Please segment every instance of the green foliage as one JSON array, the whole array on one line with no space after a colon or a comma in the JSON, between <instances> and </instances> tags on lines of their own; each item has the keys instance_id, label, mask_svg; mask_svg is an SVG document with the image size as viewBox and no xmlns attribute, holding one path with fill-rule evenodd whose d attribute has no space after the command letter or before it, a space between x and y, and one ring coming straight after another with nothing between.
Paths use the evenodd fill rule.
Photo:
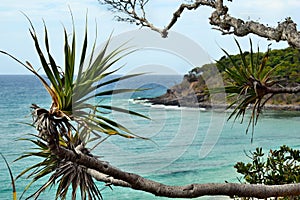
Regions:
<instances>
[{"instance_id":1,"label":"green foliage","mask_svg":"<svg viewBox=\"0 0 300 200\"><path fill-rule=\"evenodd\" d=\"M59 146L70 150L76 153L81 153L88 156L92 156L90 149L85 146L92 141L99 140L93 148L112 135L118 135L127 138L138 138L147 139L138 136L133 133L124 126L104 116L112 111L114 111L146 118L149 118L133 111L111 106L104 104L93 104L90 100L95 97L103 98L109 96L126 92L137 91L134 89L115 89L105 90L101 89L110 84L115 83L141 74L126 75L120 78L110 79L103 79L121 69L107 71L126 55L132 52L125 49L122 45L111 52L107 51L109 44L110 38L106 43L100 52L95 53L96 43L96 38L92 46L91 54L88 54L87 24L86 26L83 43L81 48L77 76L75 73L77 54L75 27L73 18L73 30L71 34L67 33L65 28L63 32L65 40L63 45L64 51L64 65L58 65L51 53L46 25L44 25L44 45L42 46L31 21L28 19L31 26L30 33L34 43L36 52L39 57L42 68L48 81L40 75L36 69L28 62L23 63L15 57L4 51L0 52L9 56L37 76L52 99L52 103L49 110L42 108L34 104L32 105L34 122L32 126L36 128L39 133L38 135L31 135L34 139L24 139L33 143L34 147L34 151L26 153L16 160L33 157L39 157L39 162L21 172L18 178L28 173L27 177L33 180L25 187L24 193L35 182L49 175L50 177L37 191L28 198L34 197L36 200L42 192L47 188L52 186L58 184L56 195L56 199L60 198L65 199L69 188L72 188L72 199L76 199L76 191L80 188L81 195L81 199L103 199L91 175L87 172L86 167L68 161L60 158L50 151ZM103 133L106 137L102 138Z\"/></svg>"},{"instance_id":2,"label":"green foliage","mask_svg":"<svg viewBox=\"0 0 300 200\"><path fill-rule=\"evenodd\" d=\"M18 62L38 77L49 94L52 99L52 104L49 112L57 117L64 117L75 121L80 124L86 123L87 128L97 126L99 131L111 135L120 135L129 138L137 137L130 132L130 131L120 124L111 121L103 116L104 110L109 112L113 110L120 112L127 113L149 119L149 118L138 113L131 111L101 104L95 105L89 103L89 100L95 97L105 97L117 94L136 91L136 89L115 89L98 92L98 89L113 83L127 79L141 74L128 75L106 81L104 81L104 78L118 71L121 68L111 71L107 70L132 51L124 52L129 49L122 48L122 45L118 48L111 52L107 52L110 38L106 43L101 51L96 55L95 51L96 43L94 42L89 60L87 57L87 26L85 32L83 45L80 54L80 60L78 74L74 74L76 56L76 37L74 23L73 28L71 42L68 41L70 36L64 28L64 38L65 36L64 51L65 65L61 68L55 61L50 51L48 36L46 25L44 27L45 34L44 41L46 49L46 54L41 49L40 43L33 25L29 19L31 26L30 33L35 45L36 51L40 59L41 64L44 71L51 84L49 84L27 60L25 64L4 50L0 52L9 56Z\"/></svg>"},{"instance_id":3,"label":"green foliage","mask_svg":"<svg viewBox=\"0 0 300 200\"><path fill-rule=\"evenodd\" d=\"M280 87L292 87L296 86L300 84L300 53L299 49L295 49L290 47L285 49L279 49L269 50L269 56L267 62L265 63L266 69L273 70L272 74L273 78L277 81L277 85ZM278 94L271 97L269 103L274 104L299 104L299 100L300 98L299 94ZM225 80L228 80L228 76L224 71L222 65L233 67L232 60L238 65L241 66L242 62L241 56L239 55L230 55L230 59L228 56L223 56L217 63L217 67L220 69L224 76ZM250 63L251 57L251 53L247 52L244 52L246 62ZM260 53L256 52L257 53L253 53L253 57L262 60L264 53Z\"/></svg>"},{"instance_id":4,"label":"green foliage","mask_svg":"<svg viewBox=\"0 0 300 200\"><path fill-rule=\"evenodd\" d=\"M250 152L250 156L246 155L252 160L249 163L239 162L234 166L237 170L237 172L243 175L243 180L247 183L254 184L277 185L296 183L300 183L300 151L289 147L284 145L277 150L270 150L266 159L264 154L261 148L256 148L256 151ZM300 197L297 198L300 199Z\"/></svg>"},{"instance_id":5,"label":"green foliage","mask_svg":"<svg viewBox=\"0 0 300 200\"><path fill-rule=\"evenodd\" d=\"M13 193L12 198L13 200L17 200L17 196L16 192L15 181L10 167L6 159L3 155L4 154L0 153L1 156L5 162L6 165L8 169L11 180L12 186L12 191Z\"/></svg>"},{"instance_id":6,"label":"green foliage","mask_svg":"<svg viewBox=\"0 0 300 200\"><path fill-rule=\"evenodd\" d=\"M216 65L220 72L224 80L225 87L225 91L228 95L229 108L233 110L228 119L241 120L241 124L244 120L245 114L249 111L251 112L246 133L252 129L252 135L254 132L254 128L263 109L266 103L275 104L293 104L298 105L300 98L299 94L274 94L268 90L273 87L275 88L286 87L294 87L300 84L300 52L298 49L288 48L280 50L272 50L268 48L265 53L260 52L259 47L255 52L250 39L250 51L243 51L236 39L235 41L238 48L239 54L235 55L231 55L223 49L225 55L220 60L216 61ZM182 88L188 88L188 90L179 89L176 91L184 97L191 87L194 94L200 94L219 93L224 93L224 86L213 81L210 77L214 77L213 64L206 64L200 67L196 67L191 70L184 76L184 80L179 84L171 88L173 89ZM208 98L198 98L199 103L210 99ZM207 89L205 81L209 81L211 87L215 87Z\"/></svg>"},{"instance_id":7,"label":"green foliage","mask_svg":"<svg viewBox=\"0 0 300 200\"><path fill-rule=\"evenodd\" d=\"M254 54L252 45L252 41L250 39L250 52L243 52L237 40L235 40L238 47L239 53L239 62L226 51L222 49L230 61L230 65L221 61L218 61L218 65L219 69L227 75L226 78L225 91L228 95L228 98L232 101L228 107L233 109L228 119L235 117L234 121L241 116L241 122L243 122L244 117L247 110L252 105L252 111L246 132L247 133L249 129L250 125L252 125L252 135L254 130L254 127L261 112L263 105L268 101L271 96L267 98L267 87L271 87L277 83L277 82L272 74L275 68L271 69L266 65L269 57L269 50L264 54L259 53L259 48L257 53ZM215 92L219 91L217 88Z\"/></svg>"},{"instance_id":8,"label":"green foliage","mask_svg":"<svg viewBox=\"0 0 300 200\"><path fill-rule=\"evenodd\" d=\"M266 63L266 66L271 69L275 68L273 73L275 77L276 77L280 80L291 83L300 83L300 68L299 70L300 62L300 50L289 47L285 49L274 49L269 51L269 57ZM224 56L218 60L217 65L221 71L223 71L221 65L232 66L233 66L231 60L233 60L237 65L241 65L243 63L239 54L236 55L230 55L231 58ZM243 53L245 56L246 61L249 63L251 58L251 54L247 51ZM262 59L264 53L263 53L256 52L252 55L257 58Z\"/></svg>"},{"instance_id":9,"label":"green foliage","mask_svg":"<svg viewBox=\"0 0 300 200\"><path fill-rule=\"evenodd\" d=\"M32 134L29 134L38 140L26 138L20 139L28 141L32 143L34 147L32 152L27 152L23 155L19 157L16 161L26 158L31 157L29 158L35 157L43 160L37 163L26 169L21 172L17 177L17 179L31 171L26 177L27 179L31 178L32 179L25 188L23 193L20 198L22 198L26 191L38 180L43 178L48 175L50 176L49 178L38 190L28 197L26 199L32 198L37 199L42 192L49 187L51 188L56 184L58 184L55 199L61 198L62 199L66 199L67 192L69 187L72 187L72 199L76 199L76 192L78 188L80 188L81 194L81 199L86 199L87 195L89 198L87 199L102 199L101 193L90 174L86 173L86 168L83 166L75 164L66 160L61 160L55 155L51 153L51 149L49 148L46 140ZM73 138L71 144L62 138L59 138L60 145L67 148L69 144L73 146L78 146L81 141L78 139ZM89 151L86 149L87 153Z\"/></svg>"}]
</instances>

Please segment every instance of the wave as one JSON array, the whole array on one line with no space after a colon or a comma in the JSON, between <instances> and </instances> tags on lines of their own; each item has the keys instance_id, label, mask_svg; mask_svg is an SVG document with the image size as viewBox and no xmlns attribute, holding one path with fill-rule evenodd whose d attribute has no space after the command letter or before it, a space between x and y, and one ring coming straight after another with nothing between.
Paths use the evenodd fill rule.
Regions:
<instances>
[{"instance_id":1,"label":"wave","mask_svg":"<svg viewBox=\"0 0 300 200\"><path fill-rule=\"evenodd\" d=\"M148 102L148 100L143 99L140 97L136 99L129 99L128 102L132 104L140 104L144 106L151 107L152 104Z\"/></svg>"},{"instance_id":2,"label":"wave","mask_svg":"<svg viewBox=\"0 0 300 200\"><path fill-rule=\"evenodd\" d=\"M188 107L172 105L154 104L150 103L147 99L139 97L139 98L134 99L130 99L127 101L133 104L139 104L156 109L167 110L183 110L200 111L204 111L208 110L206 108L194 107Z\"/></svg>"},{"instance_id":3,"label":"wave","mask_svg":"<svg viewBox=\"0 0 300 200\"><path fill-rule=\"evenodd\" d=\"M206 109L204 108L194 107L190 107L176 106L168 105L156 104L152 104L151 107L154 108L158 109L173 110L182 110L197 111L206 111Z\"/></svg>"}]
</instances>

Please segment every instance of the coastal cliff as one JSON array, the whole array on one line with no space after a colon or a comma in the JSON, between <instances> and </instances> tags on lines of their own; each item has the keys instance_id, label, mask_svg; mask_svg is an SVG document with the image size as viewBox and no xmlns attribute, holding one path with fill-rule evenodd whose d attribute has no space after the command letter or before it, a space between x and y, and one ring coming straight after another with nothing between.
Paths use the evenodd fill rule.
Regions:
<instances>
[{"instance_id":1,"label":"coastal cliff","mask_svg":"<svg viewBox=\"0 0 300 200\"><path fill-rule=\"evenodd\" d=\"M215 76L215 71L212 69L220 69L218 62L222 62L223 64L230 65L230 61L229 58L225 56L215 63L210 64L206 64L200 67L196 67L184 75L182 82L169 88L166 93L158 97L147 99L148 102L154 104L159 104L177 106L210 108L211 106L209 90L207 88L207 82L210 82L210 87L217 87L221 86L214 82ZM271 50L268 62L268 66L270 69L274 68L274 74L282 87L290 87L300 85L300 54L299 50L290 48L279 50ZM268 101L268 104L264 107L267 109L299 110L300 110L300 93L296 94L284 94L276 95ZM217 72L222 76L224 81L223 84L226 84L226 74L221 70ZM239 55L232 55L231 58L235 60L236 63L241 62ZM221 104L218 106L227 106Z\"/></svg>"}]
</instances>

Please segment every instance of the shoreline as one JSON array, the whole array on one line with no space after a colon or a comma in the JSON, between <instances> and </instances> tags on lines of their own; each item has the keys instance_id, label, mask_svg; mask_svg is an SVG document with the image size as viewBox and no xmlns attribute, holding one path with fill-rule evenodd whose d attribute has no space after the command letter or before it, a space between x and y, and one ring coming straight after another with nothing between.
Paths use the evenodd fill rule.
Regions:
<instances>
[{"instance_id":1,"label":"shoreline","mask_svg":"<svg viewBox=\"0 0 300 200\"><path fill-rule=\"evenodd\" d=\"M183 102L179 103L179 100L175 99L169 100L157 98L141 98L139 99L134 99L134 101L139 101L153 105L173 106L191 108L210 109L222 109L226 110L229 104L212 104L208 102L201 102L195 103ZM268 110L287 111L300 111L300 105L288 104L282 104L278 105L272 104L265 104L263 108L264 110Z\"/></svg>"}]
</instances>

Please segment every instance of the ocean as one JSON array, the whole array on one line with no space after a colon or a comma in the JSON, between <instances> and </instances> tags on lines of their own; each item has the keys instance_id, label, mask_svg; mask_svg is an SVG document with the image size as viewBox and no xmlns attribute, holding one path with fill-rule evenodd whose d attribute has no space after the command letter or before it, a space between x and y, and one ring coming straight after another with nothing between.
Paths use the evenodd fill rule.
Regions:
<instances>
[{"instance_id":1,"label":"ocean","mask_svg":"<svg viewBox=\"0 0 300 200\"><path fill-rule=\"evenodd\" d=\"M245 133L247 123L240 124L239 122L227 121L228 112L170 106L152 105L134 99L157 96L162 94L171 86L181 81L182 76L154 75L148 75L130 80L110 87L147 88L139 92L116 96L112 98L100 99L94 98L95 102L107 103L136 111L150 117L151 121L114 112L108 116L124 125L137 135L150 138L152 140L128 139L116 136L110 138L93 150L93 154L101 156L102 159L119 168L126 171L140 174L147 178L166 184L175 185L183 185L191 183L211 183L238 182L237 177L241 177L233 167L236 162L241 161L246 162L250 160L245 156L245 152L254 151L256 147L263 147L266 154L270 149L277 149L284 144L296 148L300 148L300 142L299 126L300 116L299 112L265 111L259 120L254 132L252 144L251 139L252 135ZM51 100L39 81L34 76L26 75L0 75L0 151L9 162L15 177L24 169L34 163L35 159L29 159L13 162L16 158L32 148L31 143L19 139L25 137L29 133L35 133L34 129L25 124L32 122L30 106L33 102L42 107L48 108ZM114 187L110 188L98 183L104 199L111 200L167 199L127 188ZM9 175L4 161L0 159L0 200L11 199L12 189ZM16 181L17 192L19 197L29 180L24 176ZM44 200L54 199L55 187L45 191L38 199ZM24 196L29 196L43 183L40 181L29 189ZM200 199L226 199L226 197L201 197Z\"/></svg>"}]
</instances>

